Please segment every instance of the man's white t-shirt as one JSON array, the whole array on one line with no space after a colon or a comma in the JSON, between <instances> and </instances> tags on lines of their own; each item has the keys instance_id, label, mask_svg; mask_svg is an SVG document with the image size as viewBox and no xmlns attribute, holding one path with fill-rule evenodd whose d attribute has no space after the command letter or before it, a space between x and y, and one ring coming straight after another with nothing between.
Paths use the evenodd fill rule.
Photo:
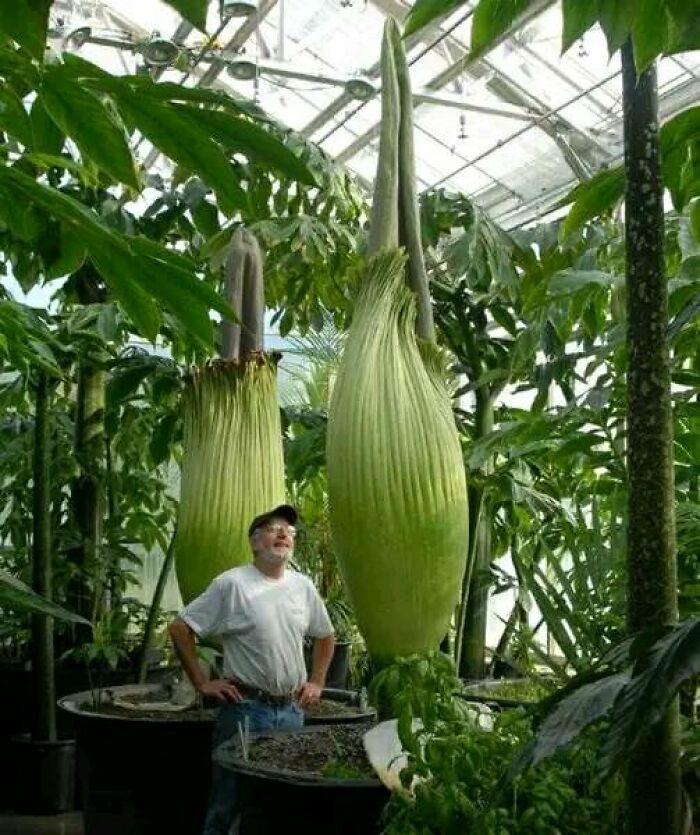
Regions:
<instances>
[{"instance_id":1,"label":"man's white t-shirt","mask_svg":"<svg viewBox=\"0 0 700 835\"><path fill-rule=\"evenodd\" d=\"M298 572L287 568L282 578L272 579L251 564L231 569L216 577L205 591L182 610L180 617L200 637L219 636L223 643L223 676L276 695L289 695L306 681L307 676L303 653L303 637L321 638L331 635L334 631L324 603L310 580Z\"/></svg>"}]
</instances>

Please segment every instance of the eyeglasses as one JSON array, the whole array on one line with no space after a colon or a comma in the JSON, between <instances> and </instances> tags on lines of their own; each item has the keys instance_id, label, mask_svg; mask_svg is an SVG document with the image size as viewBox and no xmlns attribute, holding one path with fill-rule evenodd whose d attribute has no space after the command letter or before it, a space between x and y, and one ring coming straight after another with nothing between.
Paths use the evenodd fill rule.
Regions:
<instances>
[{"instance_id":1,"label":"eyeglasses","mask_svg":"<svg viewBox=\"0 0 700 835\"><path fill-rule=\"evenodd\" d=\"M283 524L271 524L263 527L263 530L270 533L281 534L287 534L293 538L296 534L296 528L292 526Z\"/></svg>"}]
</instances>

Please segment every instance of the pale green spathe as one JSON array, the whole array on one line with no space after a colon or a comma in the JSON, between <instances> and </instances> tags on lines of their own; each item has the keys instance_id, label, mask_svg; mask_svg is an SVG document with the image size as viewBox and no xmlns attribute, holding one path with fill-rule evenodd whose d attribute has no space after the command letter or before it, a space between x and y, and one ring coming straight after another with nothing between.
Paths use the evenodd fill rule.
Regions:
<instances>
[{"instance_id":1,"label":"pale green spathe","mask_svg":"<svg viewBox=\"0 0 700 835\"><path fill-rule=\"evenodd\" d=\"M421 356L415 331L415 298L404 282L404 257L398 250L389 250L370 261L333 393L328 426L327 459L333 537L358 622L372 656L382 659L436 648L446 633L458 598L466 560L468 537L468 507L466 479L460 444L447 391L438 373L431 371Z\"/></svg>"},{"instance_id":2,"label":"pale green spathe","mask_svg":"<svg viewBox=\"0 0 700 835\"><path fill-rule=\"evenodd\" d=\"M258 356L245 362L216 361L191 373L184 396L184 427L181 493L175 544L176 573L183 600L187 603L202 592L215 576L228 569L252 561L247 530L254 516L284 502L285 492L282 441L276 383L276 363L271 359Z\"/></svg>"}]
</instances>

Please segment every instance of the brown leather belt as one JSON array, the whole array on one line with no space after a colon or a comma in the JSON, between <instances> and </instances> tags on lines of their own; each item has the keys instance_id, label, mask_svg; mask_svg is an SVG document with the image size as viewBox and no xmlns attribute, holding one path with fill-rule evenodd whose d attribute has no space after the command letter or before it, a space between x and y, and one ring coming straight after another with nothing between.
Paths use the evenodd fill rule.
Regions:
<instances>
[{"instance_id":1,"label":"brown leather belt","mask_svg":"<svg viewBox=\"0 0 700 835\"><path fill-rule=\"evenodd\" d=\"M242 696L267 704L275 706L282 706L291 704L293 700L293 694L277 695L242 683L233 679L228 680L235 686Z\"/></svg>"}]
</instances>

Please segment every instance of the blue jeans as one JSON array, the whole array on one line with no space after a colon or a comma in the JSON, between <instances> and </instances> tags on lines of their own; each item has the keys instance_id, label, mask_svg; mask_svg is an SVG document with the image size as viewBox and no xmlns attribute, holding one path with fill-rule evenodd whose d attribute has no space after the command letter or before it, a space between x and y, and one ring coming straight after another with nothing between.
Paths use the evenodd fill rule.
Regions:
<instances>
[{"instance_id":1,"label":"blue jeans","mask_svg":"<svg viewBox=\"0 0 700 835\"><path fill-rule=\"evenodd\" d=\"M232 737L237 737L239 721L243 725L245 715L249 717L250 732L278 729L293 729L302 727L304 722L304 712L294 703L283 706L275 706L251 699L244 699L241 703L226 705L220 708L213 733L212 746L213 750ZM203 835L228 835L237 815L237 779L235 773L214 763L212 767L212 786Z\"/></svg>"}]
</instances>

